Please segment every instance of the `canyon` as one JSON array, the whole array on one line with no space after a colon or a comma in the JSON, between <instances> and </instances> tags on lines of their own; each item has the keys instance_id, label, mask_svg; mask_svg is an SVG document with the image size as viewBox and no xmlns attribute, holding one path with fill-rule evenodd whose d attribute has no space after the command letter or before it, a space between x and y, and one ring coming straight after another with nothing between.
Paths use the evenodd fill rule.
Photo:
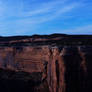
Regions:
<instances>
[{"instance_id":1,"label":"canyon","mask_svg":"<svg viewBox=\"0 0 92 92\"><path fill-rule=\"evenodd\" d=\"M51 35L43 35L25 36L5 37L0 37L0 88L2 91L3 92L34 92L91 92L92 88L91 89L92 81L92 55L92 36L84 35L70 35L58 34L55 34Z\"/></svg>"}]
</instances>

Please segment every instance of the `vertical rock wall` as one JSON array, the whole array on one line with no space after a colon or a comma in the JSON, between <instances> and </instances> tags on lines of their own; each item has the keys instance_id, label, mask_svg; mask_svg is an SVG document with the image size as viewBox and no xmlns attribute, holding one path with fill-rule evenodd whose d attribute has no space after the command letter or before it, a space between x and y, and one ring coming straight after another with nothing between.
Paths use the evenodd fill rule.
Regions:
<instances>
[{"instance_id":1,"label":"vertical rock wall","mask_svg":"<svg viewBox=\"0 0 92 92\"><path fill-rule=\"evenodd\" d=\"M39 89L41 89L41 88L45 90L45 87L41 86L43 85L48 86L50 92L86 92L90 89L91 91L92 79L92 48L90 45L89 47L85 46L66 46L62 47L55 46L57 47L45 46L38 46L34 47L10 47L0 48L0 68L7 70L13 70L17 72L20 71L32 73L35 72L42 73L42 79L41 77L42 82L44 79L46 82L46 84L41 84ZM40 92L42 92L41 90Z\"/></svg>"}]
</instances>

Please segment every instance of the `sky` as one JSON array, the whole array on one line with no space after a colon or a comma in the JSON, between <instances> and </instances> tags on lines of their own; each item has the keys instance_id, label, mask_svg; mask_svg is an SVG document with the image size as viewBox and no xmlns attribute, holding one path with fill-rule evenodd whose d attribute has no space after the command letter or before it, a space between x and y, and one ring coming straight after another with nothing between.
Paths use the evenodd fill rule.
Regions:
<instances>
[{"instance_id":1,"label":"sky","mask_svg":"<svg viewBox=\"0 0 92 92\"><path fill-rule=\"evenodd\" d=\"M92 0L0 0L0 36L8 36L23 35L44 34L60 33L65 34L92 34Z\"/></svg>"}]
</instances>

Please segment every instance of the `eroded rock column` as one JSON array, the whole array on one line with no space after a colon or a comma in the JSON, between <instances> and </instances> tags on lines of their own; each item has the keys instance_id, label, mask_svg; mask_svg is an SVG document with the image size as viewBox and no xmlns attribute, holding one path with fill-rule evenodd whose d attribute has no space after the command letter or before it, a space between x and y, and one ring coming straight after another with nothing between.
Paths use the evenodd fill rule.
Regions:
<instances>
[{"instance_id":1,"label":"eroded rock column","mask_svg":"<svg viewBox=\"0 0 92 92\"><path fill-rule=\"evenodd\" d=\"M49 72L48 70L48 75L49 79L48 77L49 81L47 82L49 82L50 90L52 92L65 92L64 89L65 89L64 78L64 65L62 59L60 55L59 49L56 47L55 48L51 48L50 52L51 54L49 63L48 67L49 66L48 68Z\"/></svg>"}]
</instances>

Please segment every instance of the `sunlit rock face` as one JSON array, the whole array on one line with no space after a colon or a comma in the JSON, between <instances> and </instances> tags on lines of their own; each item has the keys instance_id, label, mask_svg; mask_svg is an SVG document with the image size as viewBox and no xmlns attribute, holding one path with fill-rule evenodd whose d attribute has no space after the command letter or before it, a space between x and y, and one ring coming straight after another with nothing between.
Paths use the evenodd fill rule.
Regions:
<instances>
[{"instance_id":1,"label":"sunlit rock face","mask_svg":"<svg viewBox=\"0 0 92 92\"><path fill-rule=\"evenodd\" d=\"M91 92L92 78L92 55L92 46L80 45L61 45L56 45L55 43L54 47L52 44L46 45L46 42L45 45L37 45L25 46L21 45L15 46L0 46L0 89L4 90L2 92L44 92L88 92L89 89Z\"/></svg>"}]
</instances>

